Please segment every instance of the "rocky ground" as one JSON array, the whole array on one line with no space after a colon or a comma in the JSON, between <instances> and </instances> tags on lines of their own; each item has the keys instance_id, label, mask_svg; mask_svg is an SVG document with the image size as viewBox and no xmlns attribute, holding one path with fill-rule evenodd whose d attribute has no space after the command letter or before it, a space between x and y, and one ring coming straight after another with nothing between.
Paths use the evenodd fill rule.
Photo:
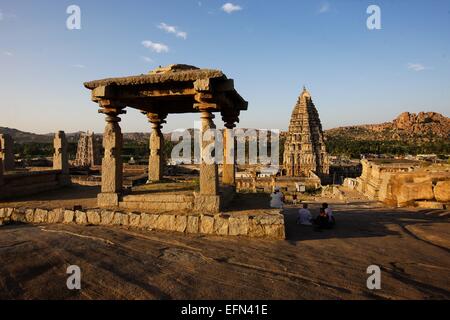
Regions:
<instances>
[{"instance_id":1,"label":"rocky ground","mask_svg":"<svg viewBox=\"0 0 450 320\"><path fill-rule=\"evenodd\" d=\"M338 224L337 229L318 232L309 227L295 225L296 208L286 208L286 221L287 241L275 241L233 237L225 238L212 236L188 235L165 232L147 232L117 228L87 227L72 225L13 225L0 227L0 299L255 299L450 299L450 238L448 217L435 210L432 215L426 212L389 209L363 203L350 205L334 205ZM82 290L74 292L66 289L66 268L70 265L79 265L82 273ZM371 291L366 288L367 266L376 264L382 269L381 290Z\"/></svg>"}]
</instances>

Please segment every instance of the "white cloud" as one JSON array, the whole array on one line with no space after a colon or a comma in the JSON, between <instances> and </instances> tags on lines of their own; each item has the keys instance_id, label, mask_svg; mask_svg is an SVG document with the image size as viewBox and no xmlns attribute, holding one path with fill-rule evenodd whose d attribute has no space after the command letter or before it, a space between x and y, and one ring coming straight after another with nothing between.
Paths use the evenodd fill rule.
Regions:
<instances>
[{"instance_id":1,"label":"white cloud","mask_svg":"<svg viewBox=\"0 0 450 320\"><path fill-rule=\"evenodd\" d=\"M320 13L324 13L329 11L330 9L330 4L327 2L323 3L322 3L320 7L318 12Z\"/></svg>"},{"instance_id":2,"label":"white cloud","mask_svg":"<svg viewBox=\"0 0 450 320\"><path fill-rule=\"evenodd\" d=\"M407 67L410 70L414 70L412 71L418 72L428 69L428 68L423 65L419 63L409 63Z\"/></svg>"},{"instance_id":3,"label":"white cloud","mask_svg":"<svg viewBox=\"0 0 450 320\"><path fill-rule=\"evenodd\" d=\"M145 56L141 56L141 59L146 62L149 63L153 63L153 59L152 59L149 57Z\"/></svg>"},{"instance_id":4,"label":"white cloud","mask_svg":"<svg viewBox=\"0 0 450 320\"><path fill-rule=\"evenodd\" d=\"M87 67L85 65L81 64L75 64L71 66L74 68L84 69Z\"/></svg>"},{"instance_id":5,"label":"white cloud","mask_svg":"<svg viewBox=\"0 0 450 320\"><path fill-rule=\"evenodd\" d=\"M13 53L8 51L4 51L3 53L5 56L9 56L10 57L14 55Z\"/></svg>"},{"instance_id":6,"label":"white cloud","mask_svg":"<svg viewBox=\"0 0 450 320\"><path fill-rule=\"evenodd\" d=\"M242 7L238 5L236 5L232 3L226 3L222 6L222 10L227 13L230 14L236 11L241 11L242 9Z\"/></svg>"},{"instance_id":7,"label":"white cloud","mask_svg":"<svg viewBox=\"0 0 450 320\"><path fill-rule=\"evenodd\" d=\"M142 45L146 48L147 48L155 52L160 53L168 52L169 51L169 47L167 45L159 43L155 43L151 41L147 40L143 40L145 41L142 41Z\"/></svg>"},{"instance_id":8,"label":"white cloud","mask_svg":"<svg viewBox=\"0 0 450 320\"><path fill-rule=\"evenodd\" d=\"M169 25L165 23L160 23L158 26L158 28L165 31L165 32L174 34L178 37L185 39L187 38L187 32L182 31L178 30L178 28L174 26Z\"/></svg>"},{"instance_id":9,"label":"white cloud","mask_svg":"<svg viewBox=\"0 0 450 320\"><path fill-rule=\"evenodd\" d=\"M0 20L1 22L4 18L4 15L2 11L0 9Z\"/></svg>"}]
</instances>

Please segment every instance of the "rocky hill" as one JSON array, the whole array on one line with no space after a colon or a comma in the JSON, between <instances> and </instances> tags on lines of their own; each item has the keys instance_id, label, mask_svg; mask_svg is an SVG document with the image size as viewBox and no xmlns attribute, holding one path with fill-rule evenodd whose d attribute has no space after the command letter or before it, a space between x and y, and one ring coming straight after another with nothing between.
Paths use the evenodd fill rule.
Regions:
<instances>
[{"instance_id":1,"label":"rocky hill","mask_svg":"<svg viewBox=\"0 0 450 320\"><path fill-rule=\"evenodd\" d=\"M324 131L327 138L334 138L338 137L345 138L350 140L391 141L425 142L441 140L448 140L450 136L450 118L435 112L426 112L414 113L404 112L391 122L379 124L361 125L355 126L341 127Z\"/></svg>"}]
</instances>

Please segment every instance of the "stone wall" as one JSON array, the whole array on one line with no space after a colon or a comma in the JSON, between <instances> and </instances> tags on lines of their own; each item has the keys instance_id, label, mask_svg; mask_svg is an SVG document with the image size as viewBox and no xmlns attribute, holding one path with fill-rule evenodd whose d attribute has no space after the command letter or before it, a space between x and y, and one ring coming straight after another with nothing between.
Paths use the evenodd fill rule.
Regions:
<instances>
[{"instance_id":1,"label":"stone wall","mask_svg":"<svg viewBox=\"0 0 450 320\"><path fill-rule=\"evenodd\" d=\"M309 178L295 177L278 177L266 178L268 177L260 178L240 178L236 179L236 190L239 192L259 192L272 193L275 187L279 187L282 191L289 192L296 192L296 183L303 185L305 185L307 189L317 189L321 187L321 183L320 178L314 176Z\"/></svg>"},{"instance_id":2,"label":"stone wall","mask_svg":"<svg viewBox=\"0 0 450 320\"><path fill-rule=\"evenodd\" d=\"M66 184L66 175L60 170L49 170L45 171L36 171L3 175L3 183L0 187L0 199L4 199L34 194L57 189Z\"/></svg>"},{"instance_id":3,"label":"stone wall","mask_svg":"<svg viewBox=\"0 0 450 320\"><path fill-rule=\"evenodd\" d=\"M110 226L120 226L145 230L159 230L193 234L201 234L225 236L242 236L280 240L285 239L284 217L279 210L267 210L264 214L252 215L242 215L220 214L211 215L203 214L177 215L172 214L126 213L117 211L98 209L87 210L43 209L19 208L0 208L0 225L7 224L12 222L38 224L68 224Z\"/></svg>"},{"instance_id":4,"label":"stone wall","mask_svg":"<svg viewBox=\"0 0 450 320\"><path fill-rule=\"evenodd\" d=\"M417 164L413 165L406 163L386 163L364 160L362 160L363 172L361 177L356 179L355 183L351 185L365 195L374 200L378 200L392 206L400 207L413 206L436 209L443 209L449 206L450 200L450 166L433 166L421 168Z\"/></svg>"}]
</instances>

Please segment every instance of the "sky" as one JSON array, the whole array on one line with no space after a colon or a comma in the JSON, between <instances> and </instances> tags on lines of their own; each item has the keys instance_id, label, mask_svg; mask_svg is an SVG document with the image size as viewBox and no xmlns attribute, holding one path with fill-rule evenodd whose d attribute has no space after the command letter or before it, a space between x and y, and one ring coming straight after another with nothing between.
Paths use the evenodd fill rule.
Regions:
<instances>
[{"instance_id":1,"label":"sky","mask_svg":"<svg viewBox=\"0 0 450 320\"><path fill-rule=\"evenodd\" d=\"M390 121L402 112L436 111L450 116L450 0L283 0L275 1L241 0L141 0L91 0L0 0L0 126L38 133L47 133L62 130L69 132L93 130L102 133L105 123L83 82L109 77L144 74L161 65L180 63L221 70L230 78L234 79L236 89L249 103L249 109L241 114L239 127L286 130L291 113L303 86L307 87L319 112L324 129L342 126ZM124 132L151 131L145 116L128 108L128 113L122 117L121 127ZM163 131L193 127L199 115L170 115ZM77 5L81 12L80 29L67 29L67 7ZM366 23L371 14L366 12L370 4L380 8L381 29L369 30ZM224 125L218 115L215 120L219 129Z\"/></svg>"}]
</instances>

